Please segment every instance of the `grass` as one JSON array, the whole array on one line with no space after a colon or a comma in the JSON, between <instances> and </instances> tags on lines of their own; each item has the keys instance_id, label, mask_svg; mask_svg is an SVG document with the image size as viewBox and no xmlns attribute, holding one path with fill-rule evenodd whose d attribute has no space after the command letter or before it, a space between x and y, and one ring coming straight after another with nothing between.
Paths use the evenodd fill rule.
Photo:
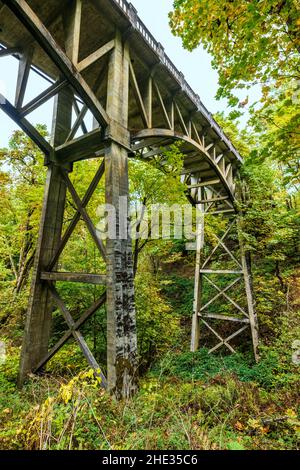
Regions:
<instances>
[{"instance_id":1,"label":"grass","mask_svg":"<svg viewBox=\"0 0 300 470\"><path fill-rule=\"evenodd\" d=\"M271 389L287 383L297 382L299 378L297 367L293 367L288 353L284 356L272 348L265 348L263 352L261 360L258 364L254 364L252 354L244 354L238 353L233 355L221 356L209 354L207 349L203 348L193 354L189 352L176 354L172 353L165 356L153 369L152 374L157 376L158 374L170 377L174 376L186 381L193 380L205 380L217 374L223 374L234 373L241 382L253 382L267 389Z\"/></svg>"},{"instance_id":2,"label":"grass","mask_svg":"<svg viewBox=\"0 0 300 470\"><path fill-rule=\"evenodd\" d=\"M0 367L0 385L2 392L0 402L0 449L173 449L226 449L231 450L254 449L299 449L299 387L292 367L282 369L282 359L269 349L260 365L252 365L250 357L238 355L221 358L208 355L205 349L193 355L189 353L165 356L155 368L142 379L139 393L129 402L117 402L101 389L90 371L82 371L66 378L54 375L31 379L20 392L15 385L18 362L18 349L10 349L8 361Z\"/></svg>"}]
</instances>

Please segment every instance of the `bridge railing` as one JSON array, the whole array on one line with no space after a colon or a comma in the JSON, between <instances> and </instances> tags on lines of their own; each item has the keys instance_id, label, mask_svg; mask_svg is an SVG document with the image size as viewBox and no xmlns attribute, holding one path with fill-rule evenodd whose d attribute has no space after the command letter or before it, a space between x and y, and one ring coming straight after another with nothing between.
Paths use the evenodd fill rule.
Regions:
<instances>
[{"instance_id":1,"label":"bridge railing","mask_svg":"<svg viewBox=\"0 0 300 470\"><path fill-rule=\"evenodd\" d=\"M182 89L194 104L198 110L206 119L219 136L221 140L225 143L231 152L236 156L238 160L241 160L241 156L224 132L214 119L211 113L207 109L200 99L199 95L195 93L184 77L183 73L179 71L165 52L163 46L158 42L156 40L148 29L139 17L137 11L133 5L125 0L110 0L119 7L130 21L132 25L140 34L155 53L159 56L160 60L180 85Z\"/></svg>"}]
</instances>

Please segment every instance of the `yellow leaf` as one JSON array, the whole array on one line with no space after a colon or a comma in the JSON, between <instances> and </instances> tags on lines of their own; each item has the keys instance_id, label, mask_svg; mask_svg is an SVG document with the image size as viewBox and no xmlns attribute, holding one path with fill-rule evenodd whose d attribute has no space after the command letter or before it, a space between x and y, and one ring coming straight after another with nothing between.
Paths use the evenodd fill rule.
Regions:
<instances>
[{"instance_id":1,"label":"yellow leaf","mask_svg":"<svg viewBox=\"0 0 300 470\"><path fill-rule=\"evenodd\" d=\"M296 412L292 409L287 409L286 411L286 415L290 418L297 418L297 416Z\"/></svg>"},{"instance_id":2,"label":"yellow leaf","mask_svg":"<svg viewBox=\"0 0 300 470\"><path fill-rule=\"evenodd\" d=\"M244 426L241 422L237 421L234 426L237 430L242 431L244 428Z\"/></svg>"},{"instance_id":3,"label":"yellow leaf","mask_svg":"<svg viewBox=\"0 0 300 470\"><path fill-rule=\"evenodd\" d=\"M260 424L258 420L250 418L248 421L248 424L251 428L256 429L260 428L261 425Z\"/></svg>"}]
</instances>

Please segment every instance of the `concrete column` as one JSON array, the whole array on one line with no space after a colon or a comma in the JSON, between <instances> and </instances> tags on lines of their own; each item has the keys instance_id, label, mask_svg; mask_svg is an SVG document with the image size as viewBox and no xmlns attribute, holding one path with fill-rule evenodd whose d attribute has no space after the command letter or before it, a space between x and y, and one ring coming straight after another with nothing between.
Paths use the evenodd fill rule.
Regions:
<instances>
[{"instance_id":1,"label":"concrete column","mask_svg":"<svg viewBox=\"0 0 300 470\"><path fill-rule=\"evenodd\" d=\"M117 32L115 48L111 54L109 63L108 80L107 112L111 120L109 132L110 145L106 152L105 161L106 183L106 203L114 206L116 219L116 238L107 239L107 349L108 387L111 393L117 398L127 398L136 392L137 375L137 349L136 326L134 299L134 283L131 239L128 234L129 221L128 216L128 150L130 143L130 137L127 129L128 119L129 67L129 57L128 46L123 44L120 34Z\"/></svg>"},{"instance_id":2,"label":"concrete column","mask_svg":"<svg viewBox=\"0 0 300 470\"><path fill-rule=\"evenodd\" d=\"M18 384L22 385L28 373L34 369L47 353L51 327L52 303L49 293L45 284L40 278L40 273L46 269L51 260L60 241L61 237L66 194L66 185L60 173L59 167L51 161L48 166L39 234L32 277L32 281L21 355ZM56 97L54 111L52 137L52 145L57 146L65 141L71 127L72 105L73 96L70 90L64 90Z\"/></svg>"}]
</instances>

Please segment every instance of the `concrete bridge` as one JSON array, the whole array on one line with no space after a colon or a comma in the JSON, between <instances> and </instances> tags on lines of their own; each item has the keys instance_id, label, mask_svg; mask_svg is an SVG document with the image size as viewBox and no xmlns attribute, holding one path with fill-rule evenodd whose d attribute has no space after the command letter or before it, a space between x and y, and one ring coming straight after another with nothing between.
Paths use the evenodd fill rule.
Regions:
<instances>
[{"instance_id":1,"label":"concrete bridge","mask_svg":"<svg viewBox=\"0 0 300 470\"><path fill-rule=\"evenodd\" d=\"M198 348L200 324L208 328L218 340L211 352L224 345L234 353L230 340L246 330L251 334L256 360L258 341L257 319L254 308L249 255L240 247L238 260L225 243L230 231L235 229L237 220L236 189L242 158L196 94L137 15L135 8L124 0L51 0L44 2L37 0L1 0L0 5L0 58L12 54L19 62L15 99L11 104L4 96L0 96L0 108L21 127L43 152L48 169L41 222L21 358L19 384L23 383L29 371L39 371L72 335L78 343L88 362L102 378L102 384L118 397L130 396L136 389L137 348L132 253L131 240L108 239L105 245L99 238L86 208L101 178L105 178L106 202L116 206L117 226L120 216L118 206L119 196L128 196L128 159L133 156L148 160L160 154L173 143L180 141L184 160L182 178L189 201L204 213L224 214L232 219L223 237L217 239L217 247L228 253L235 264L235 269L209 269L210 257L203 259L203 227L199 227L196 255L195 285L191 348L193 352ZM80 218L84 221L106 264L106 272L98 275L57 272L60 255ZM55 286L56 281L86 282L106 285L106 292L75 322ZM106 302L107 308L107 379L103 374L80 331L80 327ZM76 170L76 162L102 156L102 162L84 198L80 199L69 177L69 173ZM54 96L53 132L49 143L30 123L30 114ZM216 290L216 297L232 303L237 309L237 316L207 313L202 300L202 285L205 278ZM69 330L52 349L48 349L53 304L61 310ZM49 82L47 89L29 102L23 102L31 70ZM71 195L77 210L67 230L62 234L63 217L67 190ZM240 281L244 282L247 308L243 308L229 296L228 291ZM222 338L213 324L222 320L238 325L227 338ZM210 274L234 276L225 288L220 289L210 278ZM85 120L90 112L93 116L93 128L89 130ZM72 122L72 112L76 112L76 121Z\"/></svg>"}]
</instances>

